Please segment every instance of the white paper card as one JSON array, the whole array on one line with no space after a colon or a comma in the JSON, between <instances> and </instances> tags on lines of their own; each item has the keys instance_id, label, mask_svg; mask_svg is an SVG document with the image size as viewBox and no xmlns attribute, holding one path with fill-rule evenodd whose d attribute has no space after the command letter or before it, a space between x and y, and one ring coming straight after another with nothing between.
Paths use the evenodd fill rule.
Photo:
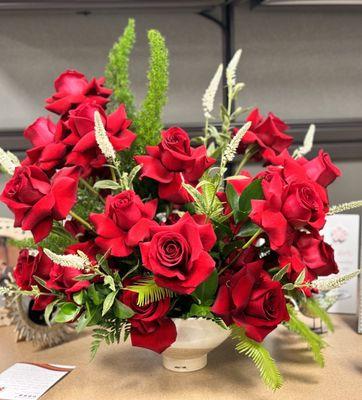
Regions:
<instances>
[{"instance_id":1,"label":"white paper card","mask_svg":"<svg viewBox=\"0 0 362 400\"><path fill-rule=\"evenodd\" d=\"M349 214L339 214L327 216L327 222L323 231L325 237L325 241L331 245L335 252L335 258L340 271L339 275L344 275L355 271L359 265L359 252L360 242L359 238L360 224L360 220L359 215ZM357 311L357 291L358 281L355 277L340 288L335 290L341 298L328 310L333 313L346 313L355 314Z\"/></svg>"},{"instance_id":2,"label":"white paper card","mask_svg":"<svg viewBox=\"0 0 362 400\"><path fill-rule=\"evenodd\" d=\"M12 366L0 374L0 400L36 400L38 399L61 379L75 368L74 366L65 366L50 364L22 363L17 363Z\"/></svg>"}]
</instances>

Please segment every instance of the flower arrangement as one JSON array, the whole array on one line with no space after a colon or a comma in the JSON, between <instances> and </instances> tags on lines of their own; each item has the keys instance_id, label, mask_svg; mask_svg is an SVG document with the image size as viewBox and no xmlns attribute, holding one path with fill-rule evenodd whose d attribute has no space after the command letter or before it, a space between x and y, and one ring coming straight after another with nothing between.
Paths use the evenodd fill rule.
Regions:
<instances>
[{"instance_id":1,"label":"flower arrangement","mask_svg":"<svg viewBox=\"0 0 362 400\"><path fill-rule=\"evenodd\" d=\"M123 35L111 50L104 78L89 80L78 71L66 70L54 81L55 93L46 100L46 109L60 116L55 124L50 117L40 117L23 132L32 145L22 163L11 153L1 150L0 159L4 170L11 175L0 198L14 214L16 226L32 232L34 239L24 243L14 273L15 284L1 291L34 297L33 310L44 310L46 323L73 323L78 331L95 326L91 351L94 356L102 341L113 343L129 337L133 345L162 353L177 339L177 333L173 318L206 318L231 331L237 342L236 349L254 360L266 384L274 389L281 387L282 377L262 341L279 325L299 334L308 344L317 362L322 366L324 341L299 319L298 306L308 307L332 328L328 316L311 295L315 292L338 286L350 277L319 281L318 277L338 273L332 249L320 234L328 215L362 205L358 202L330 208L327 188L341 173L324 150L310 161L304 157L312 148L314 125L309 129L304 144L291 155L288 150L292 142L286 123L270 112L265 118L258 109L250 110L234 106L244 85L236 80L236 70L241 54L239 49L226 69L225 78L229 102L221 107L221 127L213 124L215 96L223 76L223 65L219 66L202 100L206 122L203 136L192 138L180 127L163 128L161 118L168 85L168 54L163 37L155 30L149 31L150 55L148 92L139 110L135 107L129 81L129 58L135 39L135 23L131 19ZM244 167L249 160L261 161L264 165L254 177ZM248 115L241 127L236 120L246 111Z\"/></svg>"}]
</instances>

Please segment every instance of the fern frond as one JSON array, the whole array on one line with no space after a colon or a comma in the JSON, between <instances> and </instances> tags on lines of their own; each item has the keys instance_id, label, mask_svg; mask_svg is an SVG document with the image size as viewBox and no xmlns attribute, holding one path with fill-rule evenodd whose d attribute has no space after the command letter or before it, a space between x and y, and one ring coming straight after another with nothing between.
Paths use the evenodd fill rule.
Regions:
<instances>
[{"instance_id":1,"label":"fern frond","mask_svg":"<svg viewBox=\"0 0 362 400\"><path fill-rule=\"evenodd\" d=\"M345 284L345 283L359 275L360 272L361 271L357 270L345 275L335 277L328 279L320 279L316 280L311 283L311 287L312 287L320 291L327 291L338 288Z\"/></svg>"},{"instance_id":2,"label":"fern frond","mask_svg":"<svg viewBox=\"0 0 362 400\"><path fill-rule=\"evenodd\" d=\"M213 117L211 114L214 108L214 103L216 94L222 77L223 68L223 64L220 64L208 87L205 92L203 96L202 101L203 109L205 118L209 119Z\"/></svg>"},{"instance_id":3,"label":"fern frond","mask_svg":"<svg viewBox=\"0 0 362 400\"><path fill-rule=\"evenodd\" d=\"M312 150L315 132L316 128L314 124L311 124L305 136L303 143L303 145L295 150L293 154L293 158L297 159L307 154Z\"/></svg>"},{"instance_id":4,"label":"fern frond","mask_svg":"<svg viewBox=\"0 0 362 400\"><path fill-rule=\"evenodd\" d=\"M240 354L244 354L252 359L260 373L260 375L266 385L273 390L279 389L283 383L282 377L273 359L267 349L261 344L247 337L243 329L234 325L232 327L232 338L238 340L236 347L236 349Z\"/></svg>"},{"instance_id":5,"label":"fern frond","mask_svg":"<svg viewBox=\"0 0 362 400\"><path fill-rule=\"evenodd\" d=\"M129 66L130 56L136 39L135 26L135 19L129 19L123 34L114 45L109 54L108 59L108 63L105 69L106 86L113 90L111 101L107 104L107 109L112 112L121 104L125 104L128 118L133 119L135 111L134 96L130 88L129 71Z\"/></svg>"},{"instance_id":6,"label":"fern frond","mask_svg":"<svg viewBox=\"0 0 362 400\"><path fill-rule=\"evenodd\" d=\"M167 95L169 79L169 68L168 51L166 46L164 37L156 30L149 30L148 37L150 49L150 54L148 75L148 90L139 112L134 122L134 129L138 136L134 144L134 154L140 154L145 152L145 145L156 145L160 139L160 133L163 126L162 121L162 112L167 100Z\"/></svg>"},{"instance_id":7,"label":"fern frond","mask_svg":"<svg viewBox=\"0 0 362 400\"><path fill-rule=\"evenodd\" d=\"M285 326L291 331L297 334L307 342L308 346L313 354L314 359L322 368L324 365L324 357L322 353L322 349L326 346L326 344L319 335L315 333L303 322L297 317L297 313L292 305L288 304L287 306L290 318L289 322L285 322Z\"/></svg>"},{"instance_id":8,"label":"fern frond","mask_svg":"<svg viewBox=\"0 0 362 400\"><path fill-rule=\"evenodd\" d=\"M124 290L129 290L137 293L138 295L137 305L142 306L146 305L150 303L159 301L165 298L174 296L174 292L166 288L160 287L155 283L154 279L150 277L151 278L140 279L136 284L125 287Z\"/></svg>"},{"instance_id":9,"label":"fern frond","mask_svg":"<svg viewBox=\"0 0 362 400\"><path fill-rule=\"evenodd\" d=\"M345 212L346 211L353 209L362 207L362 200L357 200L359 201L354 201L346 203L344 203L330 207L330 209L328 213L328 215L332 215Z\"/></svg>"},{"instance_id":10,"label":"fern frond","mask_svg":"<svg viewBox=\"0 0 362 400\"><path fill-rule=\"evenodd\" d=\"M320 318L325 324L327 326L328 330L332 332L334 331L334 327L329 315L326 310L323 309L315 298L307 298L305 302L304 301L302 307L305 307L309 314L316 318Z\"/></svg>"}]
</instances>

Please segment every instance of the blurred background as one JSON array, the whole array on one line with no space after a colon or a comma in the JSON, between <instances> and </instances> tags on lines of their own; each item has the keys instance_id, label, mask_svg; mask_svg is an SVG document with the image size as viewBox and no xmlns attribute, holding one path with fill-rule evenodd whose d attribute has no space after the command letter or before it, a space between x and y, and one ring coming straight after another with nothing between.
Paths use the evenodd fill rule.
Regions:
<instances>
[{"instance_id":1,"label":"blurred background","mask_svg":"<svg viewBox=\"0 0 362 400\"><path fill-rule=\"evenodd\" d=\"M137 100L141 101L144 95L148 53L146 31L151 28L157 28L166 38L170 53L170 82L169 101L164 114L165 124L178 124L196 133L203 124L201 97L219 63L227 61L234 49L243 48L238 78L247 84L242 96L243 106L259 106L262 112L272 111L289 123L297 142L301 142L308 125L313 122L317 125L316 150L322 147L330 153L345 175L330 187L332 204L362 198L362 1L354 0L338 1L334 0L198 1L136 1L116 1L86 0L54 1L0 1L0 146L23 155L28 143L22 138L22 130L39 116L47 114L43 107L44 101L53 91L53 81L64 69L75 68L89 76L102 75L110 47L122 32L129 17L135 17L138 38L132 58L131 78ZM10 216L5 207L1 206L0 216ZM5 180L1 177L0 187Z\"/></svg>"}]
</instances>

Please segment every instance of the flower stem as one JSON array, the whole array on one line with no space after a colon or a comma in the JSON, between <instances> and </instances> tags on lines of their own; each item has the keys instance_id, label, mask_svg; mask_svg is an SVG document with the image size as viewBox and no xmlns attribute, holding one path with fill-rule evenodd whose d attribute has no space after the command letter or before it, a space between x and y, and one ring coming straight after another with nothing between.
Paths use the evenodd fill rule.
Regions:
<instances>
[{"instance_id":1,"label":"flower stem","mask_svg":"<svg viewBox=\"0 0 362 400\"><path fill-rule=\"evenodd\" d=\"M86 188L92 193L96 195L100 200L104 205L105 203L105 202L104 198L100 195L98 191L91 186L85 179L81 178L80 181L83 185Z\"/></svg>"},{"instance_id":2,"label":"flower stem","mask_svg":"<svg viewBox=\"0 0 362 400\"><path fill-rule=\"evenodd\" d=\"M257 150L257 146L253 145L249 145L246 150L244 156L241 161L236 170L234 175L238 175L247 162L256 154Z\"/></svg>"},{"instance_id":3,"label":"flower stem","mask_svg":"<svg viewBox=\"0 0 362 400\"><path fill-rule=\"evenodd\" d=\"M93 232L95 232L94 231L91 225L81 217L73 211L71 210L69 213L72 217L80 223L89 230Z\"/></svg>"},{"instance_id":4,"label":"flower stem","mask_svg":"<svg viewBox=\"0 0 362 400\"><path fill-rule=\"evenodd\" d=\"M242 247L243 250L247 249L254 241L263 231L260 227L254 234Z\"/></svg>"}]
</instances>

